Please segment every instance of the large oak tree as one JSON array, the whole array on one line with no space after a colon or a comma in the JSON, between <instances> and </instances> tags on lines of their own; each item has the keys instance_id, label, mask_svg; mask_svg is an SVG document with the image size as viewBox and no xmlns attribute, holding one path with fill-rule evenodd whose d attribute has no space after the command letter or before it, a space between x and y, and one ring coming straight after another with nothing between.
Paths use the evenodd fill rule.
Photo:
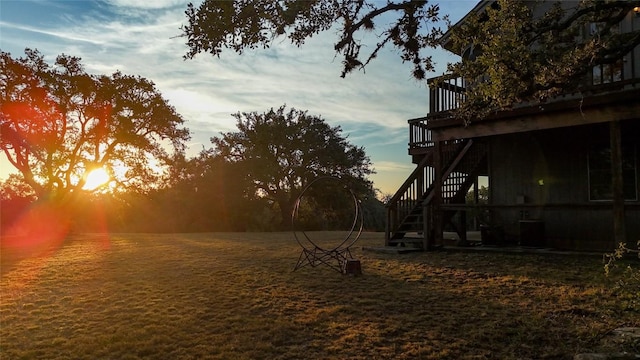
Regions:
<instances>
[{"instance_id":1,"label":"large oak tree","mask_svg":"<svg viewBox=\"0 0 640 360\"><path fill-rule=\"evenodd\" d=\"M330 176L341 178L357 191L363 193L372 188L367 176L373 173L370 161L363 148L353 145L341 134L342 130L339 126L331 127L320 116L310 115L306 112L292 108L287 110L285 106L260 114L256 112L233 114L237 121L238 132L228 132L211 139L215 146L215 155L221 156L230 162L243 164L249 179L253 184L255 193L278 204L281 212L281 226L289 226L294 205L304 188L311 182L319 177Z\"/></svg>"},{"instance_id":2,"label":"large oak tree","mask_svg":"<svg viewBox=\"0 0 640 360\"><path fill-rule=\"evenodd\" d=\"M534 17L534 9L545 2L510 0L500 0L486 11L466 19L464 25L452 29L457 49L461 54L464 47L474 43L477 55L449 67L458 76L473 80L481 76L488 80L469 94L460 114L468 117L483 116L490 112L510 107L514 102L544 99L565 90L575 88L596 64L613 64L631 49L640 44L640 30L620 31L618 23L636 7L640 5L640 1L588 0L557 1L542 17ZM269 47L277 38L288 37L295 46L302 46L307 39L320 32L335 29L338 35L334 48L343 61L342 76L356 69L361 69L376 57L380 49L389 45L399 50L402 61L414 63L413 76L422 80L435 67L429 51L441 45L443 30L441 26L448 22L447 15L443 15L438 5L426 0L369 1L365 0L298 1L292 0L239 0L231 1L205 0L199 6L189 5L186 11L188 24L182 28L189 48L186 58L192 58L202 52L218 56L227 48L240 54L249 49ZM379 39L367 54L362 54L363 45L362 41L364 32L373 32ZM594 29L586 37L578 36L588 28Z\"/></svg>"},{"instance_id":3,"label":"large oak tree","mask_svg":"<svg viewBox=\"0 0 640 360\"><path fill-rule=\"evenodd\" d=\"M3 227L2 231L15 236L8 236L5 245L19 247L28 252L39 252L60 245L72 227L78 227L81 218L97 209L84 207L88 204L86 195L99 190L85 187L89 174L95 169L104 169L112 178L108 185L115 184L114 189L147 189L159 179L158 169L169 159L171 152L184 152L184 143L189 137L188 129L182 127L184 121L161 95L152 82L142 77L126 75L116 72L109 76L90 75L84 69L79 58L66 55L59 55L53 65L48 64L40 52L27 49L23 58L14 58L8 53L0 51L0 148L8 160L20 173L24 182L33 189L38 201L13 220L10 228ZM104 222L96 211L94 221Z\"/></svg>"},{"instance_id":4,"label":"large oak tree","mask_svg":"<svg viewBox=\"0 0 640 360\"><path fill-rule=\"evenodd\" d=\"M622 75L623 57L640 44L640 29L621 26L621 22L632 15L632 10L640 5L640 1L605 1L599 0L540 2L513 0L499 0L483 11L470 16L447 35L448 47L458 53L467 55L463 60L448 67L451 73L471 81L465 92L466 99L457 111L457 115L469 121L475 118L482 118L493 112L510 108L517 103L527 101L545 101L557 95L591 85L588 75L595 69L604 71L604 77L611 79Z\"/></svg>"},{"instance_id":5,"label":"large oak tree","mask_svg":"<svg viewBox=\"0 0 640 360\"><path fill-rule=\"evenodd\" d=\"M442 19L438 5L422 1L407 0L400 1L332 0L310 0L306 1L288 0L205 0L198 6L189 3L186 13L189 23L182 29L189 48L186 58L192 58L202 52L218 56L227 48L241 54L247 49L268 48L278 37L288 37L295 46L302 46L307 39L321 32L334 28L340 35L333 48L343 59L342 77L356 69L363 69L371 60L375 59L381 49L389 44L399 50L402 61L413 63L413 76L421 80L433 67L432 57L424 53L423 49L437 46L439 38L442 34L440 26L432 26ZM372 47L370 52L362 54L362 34L368 32L377 33L379 41Z\"/></svg>"},{"instance_id":6,"label":"large oak tree","mask_svg":"<svg viewBox=\"0 0 640 360\"><path fill-rule=\"evenodd\" d=\"M171 152L182 152L190 133L183 126L184 120L165 100L152 82L142 77L126 75L120 72L100 76L88 74L84 69L79 58L66 55L59 55L53 65L46 63L42 54L37 51L26 49L24 58L14 58L8 53L0 51L0 148L9 161L21 174L28 185L32 187L40 201L49 200L59 203L87 190L83 189L89 172L97 168L105 168L120 188L137 188L146 187L157 179L156 171L169 157Z\"/></svg>"}]
</instances>

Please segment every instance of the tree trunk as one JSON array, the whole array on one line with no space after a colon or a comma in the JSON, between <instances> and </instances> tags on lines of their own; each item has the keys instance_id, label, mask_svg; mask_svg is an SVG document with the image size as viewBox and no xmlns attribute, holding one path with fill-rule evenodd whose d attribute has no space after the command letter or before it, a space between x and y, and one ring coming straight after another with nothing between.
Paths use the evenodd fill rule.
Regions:
<instances>
[{"instance_id":1,"label":"tree trunk","mask_svg":"<svg viewBox=\"0 0 640 360\"><path fill-rule=\"evenodd\" d=\"M281 222L280 224L281 230L293 230L292 218L292 214L295 203L296 200L283 199L278 201L279 206L281 211Z\"/></svg>"},{"instance_id":2,"label":"tree trunk","mask_svg":"<svg viewBox=\"0 0 640 360\"><path fill-rule=\"evenodd\" d=\"M622 157L621 134L621 127L619 121L610 122L610 137L611 159L612 186L613 200L612 205L614 238L613 249L620 243L626 243L625 215L624 204L623 176Z\"/></svg>"}]
</instances>

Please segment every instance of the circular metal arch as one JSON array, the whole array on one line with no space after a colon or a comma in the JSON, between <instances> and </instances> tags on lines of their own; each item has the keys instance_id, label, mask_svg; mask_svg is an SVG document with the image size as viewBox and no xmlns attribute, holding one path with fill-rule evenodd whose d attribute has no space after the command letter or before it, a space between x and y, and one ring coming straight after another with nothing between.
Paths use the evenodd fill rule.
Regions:
<instances>
[{"instance_id":1,"label":"circular metal arch","mask_svg":"<svg viewBox=\"0 0 640 360\"><path fill-rule=\"evenodd\" d=\"M351 188L349 188L345 181L340 178L331 176L324 176L316 178L305 187L296 200L292 213L292 231L297 242L304 250L313 251L316 249L326 252L340 251L351 247L359 238L363 230L364 221L360 202ZM342 183L349 192L352 198L354 206L354 216L351 227L344 239L332 248L323 248L313 241L304 230L296 230L295 227L301 201L304 195L312 186L321 181L337 181ZM298 236L298 232L302 233L304 240Z\"/></svg>"}]
</instances>

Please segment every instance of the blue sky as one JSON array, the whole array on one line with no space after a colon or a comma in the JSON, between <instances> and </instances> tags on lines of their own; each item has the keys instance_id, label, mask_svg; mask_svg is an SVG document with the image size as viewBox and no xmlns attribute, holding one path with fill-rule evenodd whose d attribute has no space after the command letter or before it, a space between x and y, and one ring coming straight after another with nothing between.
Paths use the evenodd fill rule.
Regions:
<instances>
[{"instance_id":1,"label":"blue sky","mask_svg":"<svg viewBox=\"0 0 640 360\"><path fill-rule=\"evenodd\" d=\"M365 148L373 163L377 174L370 176L381 193L394 193L413 169L407 150L408 134L408 119L427 115L427 85L410 77L411 64L403 64L393 48L386 49L363 71L340 78L341 60L332 49L337 36L331 31L320 34L298 49L283 38L266 50L260 49L239 55L229 51L223 52L220 59L202 53L193 60L182 60L187 50L184 39L179 37L181 25L186 24L185 12L187 0L108 0L102 1L0 0L0 48L16 57L22 56L26 47L38 49L51 64L60 53L81 57L88 73L109 74L119 70L126 74L139 75L154 81L163 95L187 121L186 126L193 132L188 154L194 156L204 147L211 148L210 137L218 136L220 132L236 130L232 113L257 111L261 113L284 104L322 117L332 126L340 125L351 143ZM455 22L463 16L476 4L477 0L431 0L440 4L441 10ZM438 69L430 77L443 73L447 63L457 59L441 50L433 50ZM0 176L5 177L11 165L3 159Z\"/></svg>"}]
</instances>

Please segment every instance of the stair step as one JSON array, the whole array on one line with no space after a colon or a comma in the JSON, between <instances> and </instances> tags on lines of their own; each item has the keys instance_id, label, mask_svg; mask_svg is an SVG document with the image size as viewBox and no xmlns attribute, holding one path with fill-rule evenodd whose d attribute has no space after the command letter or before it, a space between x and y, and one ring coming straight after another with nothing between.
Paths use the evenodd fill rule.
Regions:
<instances>
[{"instance_id":1,"label":"stair step","mask_svg":"<svg viewBox=\"0 0 640 360\"><path fill-rule=\"evenodd\" d=\"M416 222L418 221L412 222L406 222L405 220L404 225L418 225L422 226L423 222Z\"/></svg>"},{"instance_id":2,"label":"stair step","mask_svg":"<svg viewBox=\"0 0 640 360\"><path fill-rule=\"evenodd\" d=\"M433 197L434 185L434 173L426 170L429 163L429 157L425 156L419 163L416 169L407 180L401 189L405 194L402 200L398 200L402 206L398 213L401 217L397 219L399 223L393 225L394 229L391 230L391 243L403 245L413 243L422 246L423 242L423 237L412 239L406 233L419 233L423 231L425 226L423 215L424 208L423 204ZM441 201L445 204L450 204L464 202L464 198L471 184L474 175L486 157L486 149L482 146L476 146L473 140L453 142L451 150L443 161L443 171L448 176L442 178L442 186ZM443 211L442 221L447 222L456 211ZM421 190L419 194L411 192L407 194L407 189L415 189L416 187Z\"/></svg>"},{"instance_id":3,"label":"stair step","mask_svg":"<svg viewBox=\"0 0 640 360\"><path fill-rule=\"evenodd\" d=\"M397 239L393 239L389 241L389 245L391 246L400 247L417 248L421 249L423 246L424 239L420 237L402 237L404 238Z\"/></svg>"},{"instance_id":4,"label":"stair step","mask_svg":"<svg viewBox=\"0 0 640 360\"><path fill-rule=\"evenodd\" d=\"M422 251L422 249L420 248L402 247L396 247L387 246L383 247L363 247L362 249L365 251L384 253L403 254L413 252Z\"/></svg>"}]
</instances>

